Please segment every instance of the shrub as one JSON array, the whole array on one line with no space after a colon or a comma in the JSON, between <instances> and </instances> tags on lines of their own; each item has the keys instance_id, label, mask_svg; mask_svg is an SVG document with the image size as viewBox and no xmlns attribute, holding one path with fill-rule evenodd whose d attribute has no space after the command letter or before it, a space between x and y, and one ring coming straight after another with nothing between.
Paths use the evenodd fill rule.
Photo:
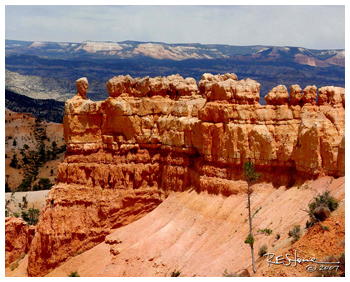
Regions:
<instances>
[{"instance_id":1,"label":"shrub","mask_svg":"<svg viewBox=\"0 0 350 282\"><path fill-rule=\"evenodd\" d=\"M322 221L324 221L330 214L333 211L337 208L339 204L337 200L333 197L329 195L330 193L331 192L327 191L322 194L317 195L319 196L314 197L314 201L309 204L308 206L309 210L308 211L310 217L310 221L311 222L307 221L306 226L308 228L312 226L317 222Z\"/></svg>"},{"instance_id":2,"label":"shrub","mask_svg":"<svg viewBox=\"0 0 350 282\"><path fill-rule=\"evenodd\" d=\"M260 211L262 207L260 206L254 213L252 216L253 219L255 215Z\"/></svg>"},{"instance_id":3,"label":"shrub","mask_svg":"<svg viewBox=\"0 0 350 282\"><path fill-rule=\"evenodd\" d=\"M26 191L31 190L31 188L32 178L30 177L26 177L28 178L23 179L21 183L17 188L17 191Z\"/></svg>"},{"instance_id":4,"label":"shrub","mask_svg":"<svg viewBox=\"0 0 350 282\"><path fill-rule=\"evenodd\" d=\"M329 208L325 206L321 205L323 206L320 206L314 209L312 213L313 213L313 214L316 218L317 219L321 221L324 221L328 216L329 218L329 216L331 212Z\"/></svg>"},{"instance_id":5,"label":"shrub","mask_svg":"<svg viewBox=\"0 0 350 282\"><path fill-rule=\"evenodd\" d=\"M261 257L267 253L267 246L265 243L264 245L260 247L258 254L260 257Z\"/></svg>"},{"instance_id":6,"label":"shrub","mask_svg":"<svg viewBox=\"0 0 350 282\"><path fill-rule=\"evenodd\" d=\"M248 270L246 269L245 269L238 273L239 272L228 272L227 269L225 269L222 274L223 277L250 277L250 274Z\"/></svg>"},{"instance_id":7,"label":"shrub","mask_svg":"<svg viewBox=\"0 0 350 282\"><path fill-rule=\"evenodd\" d=\"M244 243L252 245L254 244L254 237L249 233L246 238L244 242Z\"/></svg>"},{"instance_id":8,"label":"shrub","mask_svg":"<svg viewBox=\"0 0 350 282\"><path fill-rule=\"evenodd\" d=\"M7 192L11 192L11 190L8 183L6 181L5 186L5 194Z\"/></svg>"},{"instance_id":9,"label":"shrub","mask_svg":"<svg viewBox=\"0 0 350 282\"><path fill-rule=\"evenodd\" d=\"M12 159L9 165L14 168L18 168L18 163L17 156L18 155L14 154Z\"/></svg>"},{"instance_id":10,"label":"shrub","mask_svg":"<svg viewBox=\"0 0 350 282\"><path fill-rule=\"evenodd\" d=\"M17 261L11 265L11 271L15 271L13 270L16 269L19 265L18 261Z\"/></svg>"},{"instance_id":11,"label":"shrub","mask_svg":"<svg viewBox=\"0 0 350 282\"><path fill-rule=\"evenodd\" d=\"M223 277L240 277L242 276L236 273L231 272L229 274L227 270L227 269L226 268L222 274Z\"/></svg>"},{"instance_id":12,"label":"shrub","mask_svg":"<svg viewBox=\"0 0 350 282\"><path fill-rule=\"evenodd\" d=\"M258 232L263 233L268 236L269 235L273 232L273 230L266 228L264 229L259 229Z\"/></svg>"},{"instance_id":13,"label":"shrub","mask_svg":"<svg viewBox=\"0 0 350 282\"><path fill-rule=\"evenodd\" d=\"M19 265L20 260L22 260L26 255L26 253L25 253L23 254L22 254L20 258L15 262L11 265L11 271L12 271L18 267Z\"/></svg>"},{"instance_id":14,"label":"shrub","mask_svg":"<svg viewBox=\"0 0 350 282\"><path fill-rule=\"evenodd\" d=\"M301 230L300 225L295 225L293 229L288 232L288 236L293 238L292 242L294 242L300 239L301 235Z\"/></svg>"},{"instance_id":15,"label":"shrub","mask_svg":"<svg viewBox=\"0 0 350 282\"><path fill-rule=\"evenodd\" d=\"M277 239L275 240L279 240L280 239L280 235L281 234L277 233L275 238Z\"/></svg>"},{"instance_id":16,"label":"shrub","mask_svg":"<svg viewBox=\"0 0 350 282\"><path fill-rule=\"evenodd\" d=\"M181 273L181 272L175 269L171 274L171 277L179 277Z\"/></svg>"},{"instance_id":17,"label":"shrub","mask_svg":"<svg viewBox=\"0 0 350 282\"><path fill-rule=\"evenodd\" d=\"M40 214L40 210L32 208L31 208L26 212L22 211L22 216L23 220L27 222L30 225L36 225L38 222Z\"/></svg>"},{"instance_id":18,"label":"shrub","mask_svg":"<svg viewBox=\"0 0 350 282\"><path fill-rule=\"evenodd\" d=\"M78 271L74 271L76 272L72 272L67 276L70 277L80 277L80 274L79 276Z\"/></svg>"},{"instance_id":19,"label":"shrub","mask_svg":"<svg viewBox=\"0 0 350 282\"><path fill-rule=\"evenodd\" d=\"M23 206L26 207L28 204L27 196L29 195L27 195L22 197Z\"/></svg>"},{"instance_id":20,"label":"shrub","mask_svg":"<svg viewBox=\"0 0 350 282\"><path fill-rule=\"evenodd\" d=\"M40 188L42 189L40 190L47 190L51 189L51 188L53 185L49 179L47 178L41 178L38 183Z\"/></svg>"},{"instance_id":21,"label":"shrub","mask_svg":"<svg viewBox=\"0 0 350 282\"><path fill-rule=\"evenodd\" d=\"M52 147L53 151L56 151L57 149L57 143L54 141L52 141Z\"/></svg>"}]
</instances>

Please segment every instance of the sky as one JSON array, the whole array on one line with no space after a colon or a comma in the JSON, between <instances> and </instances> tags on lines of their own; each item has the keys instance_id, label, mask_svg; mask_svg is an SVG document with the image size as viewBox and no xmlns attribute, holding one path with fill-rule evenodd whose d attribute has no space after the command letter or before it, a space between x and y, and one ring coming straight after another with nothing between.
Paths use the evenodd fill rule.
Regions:
<instances>
[{"instance_id":1,"label":"sky","mask_svg":"<svg viewBox=\"0 0 350 282\"><path fill-rule=\"evenodd\" d=\"M120 42L127 40L150 42L181 43L224 44L245 46L253 45L293 46L315 49L345 49L345 6L216 6L72 6L17 6L5 5L5 38L14 40L35 41L72 42L80 43L87 40Z\"/></svg>"}]
</instances>

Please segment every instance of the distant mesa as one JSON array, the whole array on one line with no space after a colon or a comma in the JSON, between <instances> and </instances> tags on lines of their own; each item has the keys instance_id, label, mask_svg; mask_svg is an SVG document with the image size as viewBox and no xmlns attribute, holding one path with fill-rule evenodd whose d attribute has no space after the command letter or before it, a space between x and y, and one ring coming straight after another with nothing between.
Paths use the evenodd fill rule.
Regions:
<instances>
[{"instance_id":1,"label":"distant mesa","mask_svg":"<svg viewBox=\"0 0 350 282\"><path fill-rule=\"evenodd\" d=\"M73 58L84 57L86 53L92 58L122 58L120 59L143 57L148 57L161 60L165 59L179 61L190 59L226 59L242 61L280 61L282 60L304 65L319 67L328 67L334 65L345 67L345 50L313 50L304 48L296 47L250 46L239 46L212 44L208 45L196 44L173 44L149 42L139 42L135 41L113 42L85 41L81 43L39 42L29 42L5 40L5 54L31 54L46 57Z\"/></svg>"}]
</instances>

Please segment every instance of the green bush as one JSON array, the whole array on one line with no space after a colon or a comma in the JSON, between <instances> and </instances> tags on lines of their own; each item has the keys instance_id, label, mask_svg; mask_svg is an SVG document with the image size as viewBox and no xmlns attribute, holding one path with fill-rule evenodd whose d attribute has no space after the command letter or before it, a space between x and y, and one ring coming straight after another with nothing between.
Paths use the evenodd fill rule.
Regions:
<instances>
[{"instance_id":1,"label":"green bush","mask_svg":"<svg viewBox=\"0 0 350 282\"><path fill-rule=\"evenodd\" d=\"M246 238L244 242L244 243L252 245L254 244L254 237L249 233Z\"/></svg>"},{"instance_id":2,"label":"green bush","mask_svg":"<svg viewBox=\"0 0 350 282\"><path fill-rule=\"evenodd\" d=\"M223 277L242 277L242 276L236 273L230 272L230 274L227 270L226 268L222 274Z\"/></svg>"},{"instance_id":3,"label":"green bush","mask_svg":"<svg viewBox=\"0 0 350 282\"><path fill-rule=\"evenodd\" d=\"M243 269L245 270L238 272L240 273L236 272L228 272L227 269L225 269L222 274L223 277L250 277L249 271L247 269Z\"/></svg>"},{"instance_id":4,"label":"green bush","mask_svg":"<svg viewBox=\"0 0 350 282\"><path fill-rule=\"evenodd\" d=\"M259 229L258 231L259 233L263 233L268 236L269 235L273 232L273 230L266 228L264 229Z\"/></svg>"},{"instance_id":5,"label":"green bush","mask_svg":"<svg viewBox=\"0 0 350 282\"><path fill-rule=\"evenodd\" d=\"M306 226L308 228L312 226L316 223L322 221L324 221L328 216L329 218L330 213L336 209L339 205L338 201L333 197L329 195L330 193L331 192L327 191L322 194L317 195L319 196L314 197L314 201L312 202L308 205L309 210L308 211L310 219L310 221L307 221Z\"/></svg>"},{"instance_id":6,"label":"green bush","mask_svg":"<svg viewBox=\"0 0 350 282\"><path fill-rule=\"evenodd\" d=\"M14 154L12 159L9 165L14 168L18 168L18 163L17 156L18 155Z\"/></svg>"},{"instance_id":7,"label":"green bush","mask_svg":"<svg viewBox=\"0 0 350 282\"><path fill-rule=\"evenodd\" d=\"M179 277L181 273L181 272L175 269L171 274L171 277Z\"/></svg>"},{"instance_id":8,"label":"green bush","mask_svg":"<svg viewBox=\"0 0 350 282\"><path fill-rule=\"evenodd\" d=\"M14 271L19 265L18 261L17 261L11 265L11 271Z\"/></svg>"},{"instance_id":9,"label":"green bush","mask_svg":"<svg viewBox=\"0 0 350 282\"><path fill-rule=\"evenodd\" d=\"M31 189L32 177L28 177L24 179L23 179L21 183L17 188L17 191L30 191Z\"/></svg>"},{"instance_id":10,"label":"green bush","mask_svg":"<svg viewBox=\"0 0 350 282\"><path fill-rule=\"evenodd\" d=\"M255 215L260 211L262 207L260 206L254 213L252 216L253 219Z\"/></svg>"},{"instance_id":11,"label":"green bush","mask_svg":"<svg viewBox=\"0 0 350 282\"><path fill-rule=\"evenodd\" d=\"M301 235L302 235L300 225L295 225L293 229L288 232L288 236L293 238L292 242L294 242L300 239Z\"/></svg>"},{"instance_id":12,"label":"green bush","mask_svg":"<svg viewBox=\"0 0 350 282\"><path fill-rule=\"evenodd\" d=\"M264 245L260 247L258 254L260 257L261 257L267 253L267 246L265 243Z\"/></svg>"},{"instance_id":13,"label":"green bush","mask_svg":"<svg viewBox=\"0 0 350 282\"><path fill-rule=\"evenodd\" d=\"M51 188L53 185L49 179L47 178L41 178L38 183L39 185L39 189L42 190L47 190L51 189Z\"/></svg>"},{"instance_id":14,"label":"green bush","mask_svg":"<svg viewBox=\"0 0 350 282\"><path fill-rule=\"evenodd\" d=\"M70 277L80 277L80 274L79 276L78 271L74 271L76 272L72 272L67 276Z\"/></svg>"},{"instance_id":15,"label":"green bush","mask_svg":"<svg viewBox=\"0 0 350 282\"><path fill-rule=\"evenodd\" d=\"M40 210L32 208L31 208L26 212L22 211L22 216L23 220L27 222L30 225L36 225L38 223L40 214Z\"/></svg>"}]
</instances>

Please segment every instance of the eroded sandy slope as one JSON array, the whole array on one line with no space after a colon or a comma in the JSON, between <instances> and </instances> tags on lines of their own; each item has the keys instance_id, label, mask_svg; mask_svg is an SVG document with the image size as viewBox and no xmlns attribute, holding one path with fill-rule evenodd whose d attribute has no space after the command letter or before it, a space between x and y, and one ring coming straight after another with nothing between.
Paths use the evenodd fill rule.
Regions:
<instances>
[{"instance_id":1,"label":"eroded sandy slope","mask_svg":"<svg viewBox=\"0 0 350 282\"><path fill-rule=\"evenodd\" d=\"M248 232L248 212L246 206L247 199L244 193L226 197L191 191L173 193L161 204L156 209L139 220L117 230L106 238L106 242L98 245L82 254L77 255L50 273L48 276L66 276L73 271L77 271L82 276L168 276L176 269L181 271L181 276L222 276L222 272L226 269L230 272L238 272L247 268L251 274L251 266L250 247L243 242ZM338 255L345 247L338 243L345 240L345 223L344 218L345 178L334 179L330 177L325 177L315 181L311 181L288 189L281 187L277 189L268 184L256 184L252 196L252 208L253 212L262 207L254 218L253 223L255 234L260 229L268 228L273 230L272 234L268 236L262 234L255 236L255 253L257 261L257 275L278 275L278 271L274 272L267 268L266 260L258 257L258 250L263 244L267 244L269 252L281 252L291 250L291 240L288 236L288 231L298 224L304 229L308 214L300 209L305 207L315 195L328 189L334 197L338 198L341 202L339 209L334 212L338 217L338 222L332 223L332 218L328 221L329 229L329 234L338 234L327 239L327 233L311 230L298 241L292 247L296 245L309 235L302 245L302 253L306 258L315 255L332 255L324 253L334 251L334 255ZM304 265L296 268L283 268L283 275L301 276L310 275L304 272ZM337 248L327 248L320 252L322 240L338 246ZM307 242L311 237L320 243L307 246ZM339 228L344 231L334 233L335 228ZM280 239L276 240L277 233L281 234Z\"/></svg>"}]
</instances>

